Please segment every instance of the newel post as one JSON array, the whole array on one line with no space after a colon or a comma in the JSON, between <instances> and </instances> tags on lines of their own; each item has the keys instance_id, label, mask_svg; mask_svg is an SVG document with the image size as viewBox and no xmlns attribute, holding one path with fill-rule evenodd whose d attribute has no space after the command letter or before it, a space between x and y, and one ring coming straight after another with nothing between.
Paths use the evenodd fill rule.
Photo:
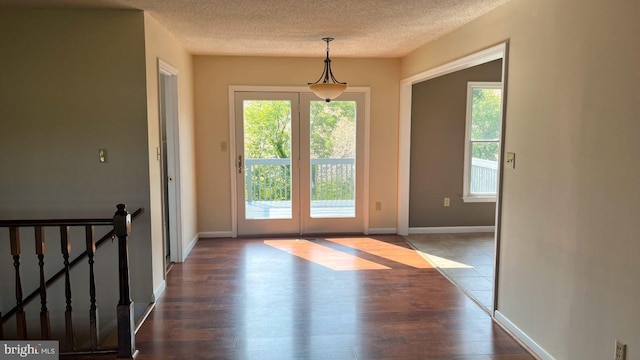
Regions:
<instances>
[{"instance_id":1,"label":"newel post","mask_svg":"<svg viewBox=\"0 0 640 360\"><path fill-rule=\"evenodd\" d=\"M137 353L135 349L134 318L134 312L133 303L130 297L129 264L127 238L131 231L131 216L126 210L126 204L118 204L116 213L113 218L114 228L114 233L118 238L119 268L119 301L117 309L118 343L118 351L117 358L129 359L133 359Z\"/></svg>"}]
</instances>

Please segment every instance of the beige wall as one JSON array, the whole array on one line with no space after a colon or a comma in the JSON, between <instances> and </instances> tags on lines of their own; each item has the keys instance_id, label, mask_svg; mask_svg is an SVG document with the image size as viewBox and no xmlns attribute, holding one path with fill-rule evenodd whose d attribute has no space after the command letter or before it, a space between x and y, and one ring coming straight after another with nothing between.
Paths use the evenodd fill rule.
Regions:
<instances>
[{"instance_id":1,"label":"beige wall","mask_svg":"<svg viewBox=\"0 0 640 360\"><path fill-rule=\"evenodd\" d=\"M231 197L230 192L229 151L221 151L220 142L229 143L228 87L234 85L302 86L320 76L323 64L320 55L317 59L304 58L232 57L194 56L194 67L198 201L198 227L200 232L231 232ZM399 59L333 59L332 67L337 78L354 86L369 86L371 90L371 104L370 171L369 175L370 185L370 227L374 229L396 229L397 158L398 138ZM375 201L382 201L382 211L374 211Z\"/></svg>"},{"instance_id":2,"label":"beige wall","mask_svg":"<svg viewBox=\"0 0 640 360\"><path fill-rule=\"evenodd\" d=\"M636 276L640 271L640 227L637 222L640 217L640 120L640 42L636 40L640 31L640 3L636 1L574 0L514 0L404 58L401 67L402 78L414 74L505 40L510 39L506 137L506 151L516 152L516 169L505 172L502 217L498 311L556 359L613 359L614 340L618 338L629 345L627 359L640 360L640 283Z\"/></svg>"},{"instance_id":3,"label":"beige wall","mask_svg":"<svg viewBox=\"0 0 640 360\"><path fill-rule=\"evenodd\" d=\"M162 223L162 192L160 161L156 158L156 150L160 145L159 123L158 84L158 59L162 59L178 71L179 145L180 185L181 227L179 237L182 242L183 248L187 248L197 235L195 159L193 102L193 80L192 57L180 44L175 37L160 25L153 17L145 12L144 19L146 65L148 136L148 147L151 201L150 208L152 237L153 241L151 250L153 265L153 288L156 289L164 279L164 249Z\"/></svg>"},{"instance_id":4,"label":"beige wall","mask_svg":"<svg viewBox=\"0 0 640 360\"><path fill-rule=\"evenodd\" d=\"M462 198L463 188L467 93L467 84L471 81L485 81L500 82L502 75L502 60L497 60L449 74L413 85L411 117L411 155L409 227L489 226L493 226L495 222L495 202L464 202ZM446 197L450 197L450 207L444 207L442 201Z\"/></svg>"},{"instance_id":5,"label":"beige wall","mask_svg":"<svg viewBox=\"0 0 640 360\"><path fill-rule=\"evenodd\" d=\"M0 218L70 218L112 217L117 202L126 202L130 211L140 207L149 209L147 135L143 22L143 13L138 11L92 10L7 10L0 10L0 66L3 70L0 76ZM148 256L151 238L149 212L134 223L130 246L132 295L135 301L146 302L151 300L151 264ZM62 263L57 239L49 244L48 270L57 271ZM75 237L71 242L75 253L83 252L84 239ZM108 149L109 163L100 164L98 159L98 148ZM103 266L113 260L111 271L117 268L117 258L100 258L96 265ZM25 243L25 259L34 259L33 251ZM98 293L112 290L101 287ZM10 282L2 280L3 288ZM0 252L9 251L3 246ZM33 289L25 287L25 293Z\"/></svg>"}]
</instances>

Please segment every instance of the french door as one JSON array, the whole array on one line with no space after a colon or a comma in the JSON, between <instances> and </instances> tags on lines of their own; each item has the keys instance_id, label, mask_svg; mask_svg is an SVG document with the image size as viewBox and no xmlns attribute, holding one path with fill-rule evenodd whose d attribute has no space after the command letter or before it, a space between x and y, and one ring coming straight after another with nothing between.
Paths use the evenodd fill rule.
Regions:
<instances>
[{"instance_id":1,"label":"french door","mask_svg":"<svg viewBox=\"0 0 640 360\"><path fill-rule=\"evenodd\" d=\"M237 214L238 235L265 234L293 234L355 232L363 232L363 191L364 165L362 160L364 148L364 94L348 93L328 103L309 93L285 92L234 92L234 102L236 137L235 160L236 164Z\"/></svg>"}]
</instances>

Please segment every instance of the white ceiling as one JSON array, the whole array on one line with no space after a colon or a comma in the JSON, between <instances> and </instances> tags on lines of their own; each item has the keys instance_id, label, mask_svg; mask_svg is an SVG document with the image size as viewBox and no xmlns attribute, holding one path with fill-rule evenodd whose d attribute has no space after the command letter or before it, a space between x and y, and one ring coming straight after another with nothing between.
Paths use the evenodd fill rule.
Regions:
<instances>
[{"instance_id":1,"label":"white ceiling","mask_svg":"<svg viewBox=\"0 0 640 360\"><path fill-rule=\"evenodd\" d=\"M192 54L271 56L293 56L320 57L324 55L325 45L320 38L329 36L337 39L331 43L331 57L400 57L503 4L509 0L0 0L0 7L52 7L141 9L147 12L174 34Z\"/></svg>"}]
</instances>

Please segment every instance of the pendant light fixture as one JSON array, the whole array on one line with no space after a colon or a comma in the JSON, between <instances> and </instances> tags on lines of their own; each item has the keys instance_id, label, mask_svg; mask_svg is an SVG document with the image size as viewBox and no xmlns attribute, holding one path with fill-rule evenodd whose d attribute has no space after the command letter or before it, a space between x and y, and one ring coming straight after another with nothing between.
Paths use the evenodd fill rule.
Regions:
<instances>
[{"instance_id":1,"label":"pendant light fixture","mask_svg":"<svg viewBox=\"0 0 640 360\"><path fill-rule=\"evenodd\" d=\"M323 99L327 102L329 102L337 97L344 92L347 87L347 83L337 81L334 76L331 69L331 61L329 55L329 42L335 39L327 36L326 38L321 39L327 43L326 54L326 58L324 61L324 69L320 78L315 83L308 83L308 85L313 92L319 97Z\"/></svg>"}]
</instances>

